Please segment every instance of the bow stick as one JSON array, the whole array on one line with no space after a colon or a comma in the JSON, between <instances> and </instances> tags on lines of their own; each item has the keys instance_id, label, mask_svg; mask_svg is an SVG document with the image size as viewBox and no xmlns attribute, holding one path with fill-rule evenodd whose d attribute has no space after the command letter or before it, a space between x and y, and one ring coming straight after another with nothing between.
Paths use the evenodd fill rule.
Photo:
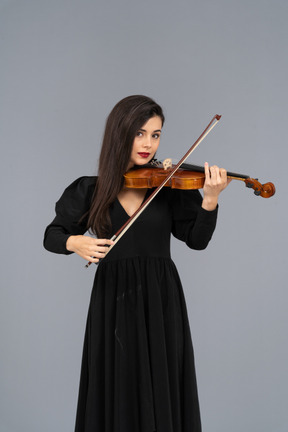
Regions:
<instances>
[{"instance_id":1,"label":"bow stick","mask_svg":"<svg viewBox=\"0 0 288 432\"><path fill-rule=\"evenodd\" d=\"M187 152L181 159L175 167L169 173L164 179L163 181L154 191L143 203L136 211L118 231L112 236L110 240L114 241L114 244L110 246L103 260L111 250L120 239L132 225L150 203L156 196L164 186L192 153L202 141L209 133L213 129L220 119L221 115L216 114L202 133ZM88 262L85 267L87 268L90 266L91 262Z\"/></svg>"}]
</instances>

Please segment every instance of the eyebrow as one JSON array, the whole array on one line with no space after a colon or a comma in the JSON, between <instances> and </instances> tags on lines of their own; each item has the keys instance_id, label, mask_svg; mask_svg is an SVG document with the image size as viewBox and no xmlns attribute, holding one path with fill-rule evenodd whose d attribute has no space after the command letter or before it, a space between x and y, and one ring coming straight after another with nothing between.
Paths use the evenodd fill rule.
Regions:
<instances>
[{"instance_id":1,"label":"eyebrow","mask_svg":"<svg viewBox=\"0 0 288 432\"><path fill-rule=\"evenodd\" d=\"M161 129L157 129L159 130L154 130L153 133L160 132L161 132ZM145 129L141 128L140 127L139 131L147 132Z\"/></svg>"}]
</instances>

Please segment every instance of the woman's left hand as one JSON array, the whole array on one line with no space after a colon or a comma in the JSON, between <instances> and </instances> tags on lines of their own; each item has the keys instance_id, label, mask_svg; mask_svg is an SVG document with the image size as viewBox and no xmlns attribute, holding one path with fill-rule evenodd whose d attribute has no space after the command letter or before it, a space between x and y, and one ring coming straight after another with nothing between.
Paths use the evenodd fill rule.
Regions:
<instances>
[{"instance_id":1,"label":"woman's left hand","mask_svg":"<svg viewBox=\"0 0 288 432\"><path fill-rule=\"evenodd\" d=\"M205 166L205 182L203 188L203 198L202 207L207 210L213 210L217 207L218 199L220 192L224 190L230 182L232 180L227 178L227 172L224 168L220 168L216 165L209 167L209 165L206 161Z\"/></svg>"}]
</instances>

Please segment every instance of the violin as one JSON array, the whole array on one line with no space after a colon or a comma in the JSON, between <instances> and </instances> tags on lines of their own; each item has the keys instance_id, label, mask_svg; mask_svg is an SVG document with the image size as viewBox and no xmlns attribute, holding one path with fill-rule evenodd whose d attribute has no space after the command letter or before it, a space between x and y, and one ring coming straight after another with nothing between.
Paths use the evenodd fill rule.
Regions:
<instances>
[{"instance_id":1,"label":"violin","mask_svg":"<svg viewBox=\"0 0 288 432\"><path fill-rule=\"evenodd\" d=\"M152 165L148 164L143 167L133 169L124 174L124 183L126 188L154 188L159 186L169 174L173 168L173 166L170 159L166 159L163 163L163 167L160 167L158 161ZM173 189L190 190L203 188L205 180L205 171L204 167L183 163L173 175L167 181L164 185L164 187L169 187ZM246 185L246 187L253 189L256 196L261 196L264 198L268 198L274 195L276 190L274 184L270 182L262 184L256 179L249 177L251 176L231 172L227 172L227 177L233 179L243 181Z\"/></svg>"}]
</instances>

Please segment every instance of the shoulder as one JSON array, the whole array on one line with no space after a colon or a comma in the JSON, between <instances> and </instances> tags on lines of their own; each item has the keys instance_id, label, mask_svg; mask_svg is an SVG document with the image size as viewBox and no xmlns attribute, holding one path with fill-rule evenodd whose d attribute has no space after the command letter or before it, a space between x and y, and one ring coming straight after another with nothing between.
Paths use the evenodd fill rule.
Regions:
<instances>
[{"instance_id":1,"label":"shoulder","mask_svg":"<svg viewBox=\"0 0 288 432\"><path fill-rule=\"evenodd\" d=\"M80 188L85 189L92 187L95 187L97 181L97 177L95 176L81 176L72 182L65 190L74 189Z\"/></svg>"},{"instance_id":2,"label":"shoulder","mask_svg":"<svg viewBox=\"0 0 288 432\"><path fill-rule=\"evenodd\" d=\"M67 186L62 195L57 203L58 205L63 203L68 204L66 203L76 204L82 202L86 203L86 205L90 203L95 187L97 180L97 176L82 176L73 181L72 183Z\"/></svg>"},{"instance_id":3,"label":"shoulder","mask_svg":"<svg viewBox=\"0 0 288 432\"><path fill-rule=\"evenodd\" d=\"M75 180L67 187L66 188L64 192L84 193L85 194L92 190L93 193L97 181L97 177L95 176L81 176Z\"/></svg>"}]
</instances>

